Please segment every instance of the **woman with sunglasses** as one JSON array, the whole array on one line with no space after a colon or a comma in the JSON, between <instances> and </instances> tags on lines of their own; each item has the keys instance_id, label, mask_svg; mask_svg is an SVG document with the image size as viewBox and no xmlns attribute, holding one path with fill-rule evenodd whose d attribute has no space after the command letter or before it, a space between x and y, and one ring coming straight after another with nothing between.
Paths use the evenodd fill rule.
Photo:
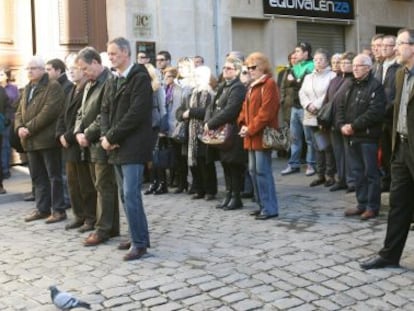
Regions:
<instances>
[{"instance_id":1,"label":"woman with sunglasses","mask_svg":"<svg viewBox=\"0 0 414 311\"><path fill-rule=\"evenodd\" d=\"M249 171L252 178L256 202L259 204L260 209L250 214L258 220L265 220L274 217L278 217L278 202L276 194L276 188L272 172L272 160L271 158L272 150L264 148L262 142L263 129L267 126L278 129L279 93L277 85L271 74L272 70L268 58L263 54L259 52L254 52L247 57L246 62L247 68L251 76L252 81L246 95L238 120L238 124L240 128L239 135L244 138L244 149L248 149L248 159Z\"/></svg>"}]
</instances>

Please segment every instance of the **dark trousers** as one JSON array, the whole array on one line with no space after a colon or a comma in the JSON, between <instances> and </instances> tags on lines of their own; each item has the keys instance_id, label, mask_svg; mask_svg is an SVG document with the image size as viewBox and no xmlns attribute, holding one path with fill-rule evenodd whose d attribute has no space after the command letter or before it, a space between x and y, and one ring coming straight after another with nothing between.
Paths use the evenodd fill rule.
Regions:
<instances>
[{"instance_id":1,"label":"dark trousers","mask_svg":"<svg viewBox=\"0 0 414 311\"><path fill-rule=\"evenodd\" d=\"M193 181L197 186L197 193L202 195L209 194L213 195L217 194L217 180L216 171L215 167L214 162L207 163L205 157L197 157L197 165L191 167L191 171L193 176Z\"/></svg>"},{"instance_id":2,"label":"dark trousers","mask_svg":"<svg viewBox=\"0 0 414 311\"><path fill-rule=\"evenodd\" d=\"M383 130L382 135L380 141L382 154L381 167L384 175L382 176L381 180L383 187L387 188L390 185L391 181L391 171L390 173L392 146L392 125L388 124L384 124L383 126Z\"/></svg>"},{"instance_id":3,"label":"dark trousers","mask_svg":"<svg viewBox=\"0 0 414 311\"><path fill-rule=\"evenodd\" d=\"M335 129L331 131L331 139L336 165L338 183L351 187L354 186L354 179L350 168L349 159L349 155L347 155L345 145L347 141L339 130Z\"/></svg>"},{"instance_id":4,"label":"dark trousers","mask_svg":"<svg viewBox=\"0 0 414 311\"><path fill-rule=\"evenodd\" d=\"M391 163L391 177L390 200L390 209L388 215L388 224L383 248L380 250L379 255L384 258L394 262L399 262L404 248L412 220L414 211L414 156L410 152L408 143L397 142L395 154Z\"/></svg>"},{"instance_id":5,"label":"dark trousers","mask_svg":"<svg viewBox=\"0 0 414 311\"><path fill-rule=\"evenodd\" d=\"M61 151L57 148L53 148L49 149L46 149L27 152L31 176L35 191L36 208L43 213L50 213L51 209L57 212L64 212L65 208L63 197L62 173L61 162Z\"/></svg>"},{"instance_id":6,"label":"dark trousers","mask_svg":"<svg viewBox=\"0 0 414 311\"><path fill-rule=\"evenodd\" d=\"M377 161L378 144L374 143L353 143L347 147L353 176L355 177L356 198L358 203L357 207L361 210L371 210L375 212L379 211L381 202L380 179Z\"/></svg>"},{"instance_id":7,"label":"dark trousers","mask_svg":"<svg viewBox=\"0 0 414 311\"><path fill-rule=\"evenodd\" d=\"M119 207L119 203L117 186L115 174L113 165L102 163L91 163L89 166L91 174L97 193L97 208L95 229L97 229L97 233L107 238L119 235L120 230Z\"/></svg>"},{"instance_id":8,"label":"dark trousers","mask_svg":"<svg viewBox=\"0 0 414 311\"><path fill-rule=\"evenodd\" d=\"M91 176L88 162L78 162L66 161L66 172L68 184L68 188L72 210L77 221L94 225L96 221L96 213L97 195Z\"/></svg>"},{"instance_id":9,"label":"dark trousers","mask_svg":"<svg viewBox=\"0 0 414 311\"><path fill-rule=\"evenodd\" d=\"M232 163L222 162L223 169L225 181L226 191L231 192L235 194L240 194L241 190L243 187L243 176L245 172L245 166L242 164Z\"/></svg>"},{"instance_id":10,"label":"dark trousers","mask_svg":"<svg viewBox=\"0 0 414 311\"><path fill-rule=\"evenodd\" d=\"M336 164L332 146L331 142L324 150L319 150L318 144L316 143L315 132L319 131L318 127L311 127L312 131L312 139L315 152L316 160L316 168L317 174L321 177L325 177L325 175L329 177L334 178L336 171ZM330 132L327 133L327 137L330 141Z\"/></svg>"}]
</instances>

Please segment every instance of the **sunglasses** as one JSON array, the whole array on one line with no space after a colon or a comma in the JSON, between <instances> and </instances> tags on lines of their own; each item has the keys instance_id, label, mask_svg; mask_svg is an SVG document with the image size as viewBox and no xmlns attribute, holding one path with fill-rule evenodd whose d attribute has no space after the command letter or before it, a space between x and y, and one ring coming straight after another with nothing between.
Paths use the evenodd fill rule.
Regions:
<instances>
[{"instance_id":1,"label":"sunglasses","mask_svg":"<svg viewBox=\"0 0 414 311\"><path fill-rule=\"evenodd\" d=\"M166 61L166 59L164 58L159 58L157 59L155 60L157 61L161 61L159 62Z\"/></svg>"},{"instance_id":2,"label":"sunglasses","mask_svg":"<svg viewBox=\"0 0 414 311\"><path fill-rule=\"evenodd\" d=\"M247 70L256 70L257 66L258 65L255 65L251 66L247 66Z\"/></svg>"}]
</instances>

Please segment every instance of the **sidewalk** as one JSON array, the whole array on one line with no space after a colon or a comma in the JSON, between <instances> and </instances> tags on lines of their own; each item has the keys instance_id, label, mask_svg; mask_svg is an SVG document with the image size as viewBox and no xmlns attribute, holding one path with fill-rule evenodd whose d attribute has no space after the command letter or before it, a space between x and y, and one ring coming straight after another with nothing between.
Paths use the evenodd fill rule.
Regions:
<instances>
[{"instance_id":1,"label":"sidewalk","mask_svg":"<svg viewBox=\"0 0 414 311\"><path fill-rule=\"evenodd\" d=\"M213 207L218 201L191 200L187 194L172 194L156 196L144 196L144 203L148 218L152 246L147 256L140 261L122 262L123 251L117 250L117 243L127 235L127 226L123 212L121 219L121 237L114 238L102 245L88 248L81 245L86 234L63 230L66 222L47 225L42 221L26 223L22 219L34 206L33 202L16 201L0 204L0 311L51 311L56 309L50 302L48 287L53 284L92 304L92 309L117 311L136 310L166 311L173 310L203 311L208 310L296 310L414 310L414 235L410 235L403 255L401 268L363 271L359 267L359 262L376 254L382 245L386 227L386 209L381 210L379 218L367 221L343 217L344 208L354 202L354 195L341 192L330 192L324 187L309 188L312 177L304 177L304 172L282 178L279 173L287 161L276 159L272 162L280 207L280 218L258 222L248 215L257 205L246 199L244 209L232 211L217 210ZM16 174L5 183L9 198L18 198L13 194L27 192L31 189L28 176L18 168Z\"/></svg>"}]
</instances>

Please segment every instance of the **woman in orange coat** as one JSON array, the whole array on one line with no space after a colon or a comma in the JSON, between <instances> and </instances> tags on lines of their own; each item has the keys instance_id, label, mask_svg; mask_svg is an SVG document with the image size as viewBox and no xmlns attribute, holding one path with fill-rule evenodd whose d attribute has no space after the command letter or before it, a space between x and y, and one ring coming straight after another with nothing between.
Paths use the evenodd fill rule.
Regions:
<instances>
[{"instance_id":1,"label":"woman in orange coat","mask_svg":"<svg viewBox=\"0 0 414 311\"><path fill-rule=\"evenodd\" d=\"M274 128L278 128L279 94L277 85L272 76L270 63L267 57L263 54L259 52L254 52L247 57L246 62L247 67L252 79L252 82L248 90L238 119L238 123L240 127L240 136L244 138L244 148L248 150L249 164L249 171L252 178L256 201L261 209L250 214L258 220L264 220L278 216L278 202L276 194L276 188L272 172L272 165L271 156L272 150L263 148L262 141L263 130L267 126Z\"/></svg>"}]
</instances>

